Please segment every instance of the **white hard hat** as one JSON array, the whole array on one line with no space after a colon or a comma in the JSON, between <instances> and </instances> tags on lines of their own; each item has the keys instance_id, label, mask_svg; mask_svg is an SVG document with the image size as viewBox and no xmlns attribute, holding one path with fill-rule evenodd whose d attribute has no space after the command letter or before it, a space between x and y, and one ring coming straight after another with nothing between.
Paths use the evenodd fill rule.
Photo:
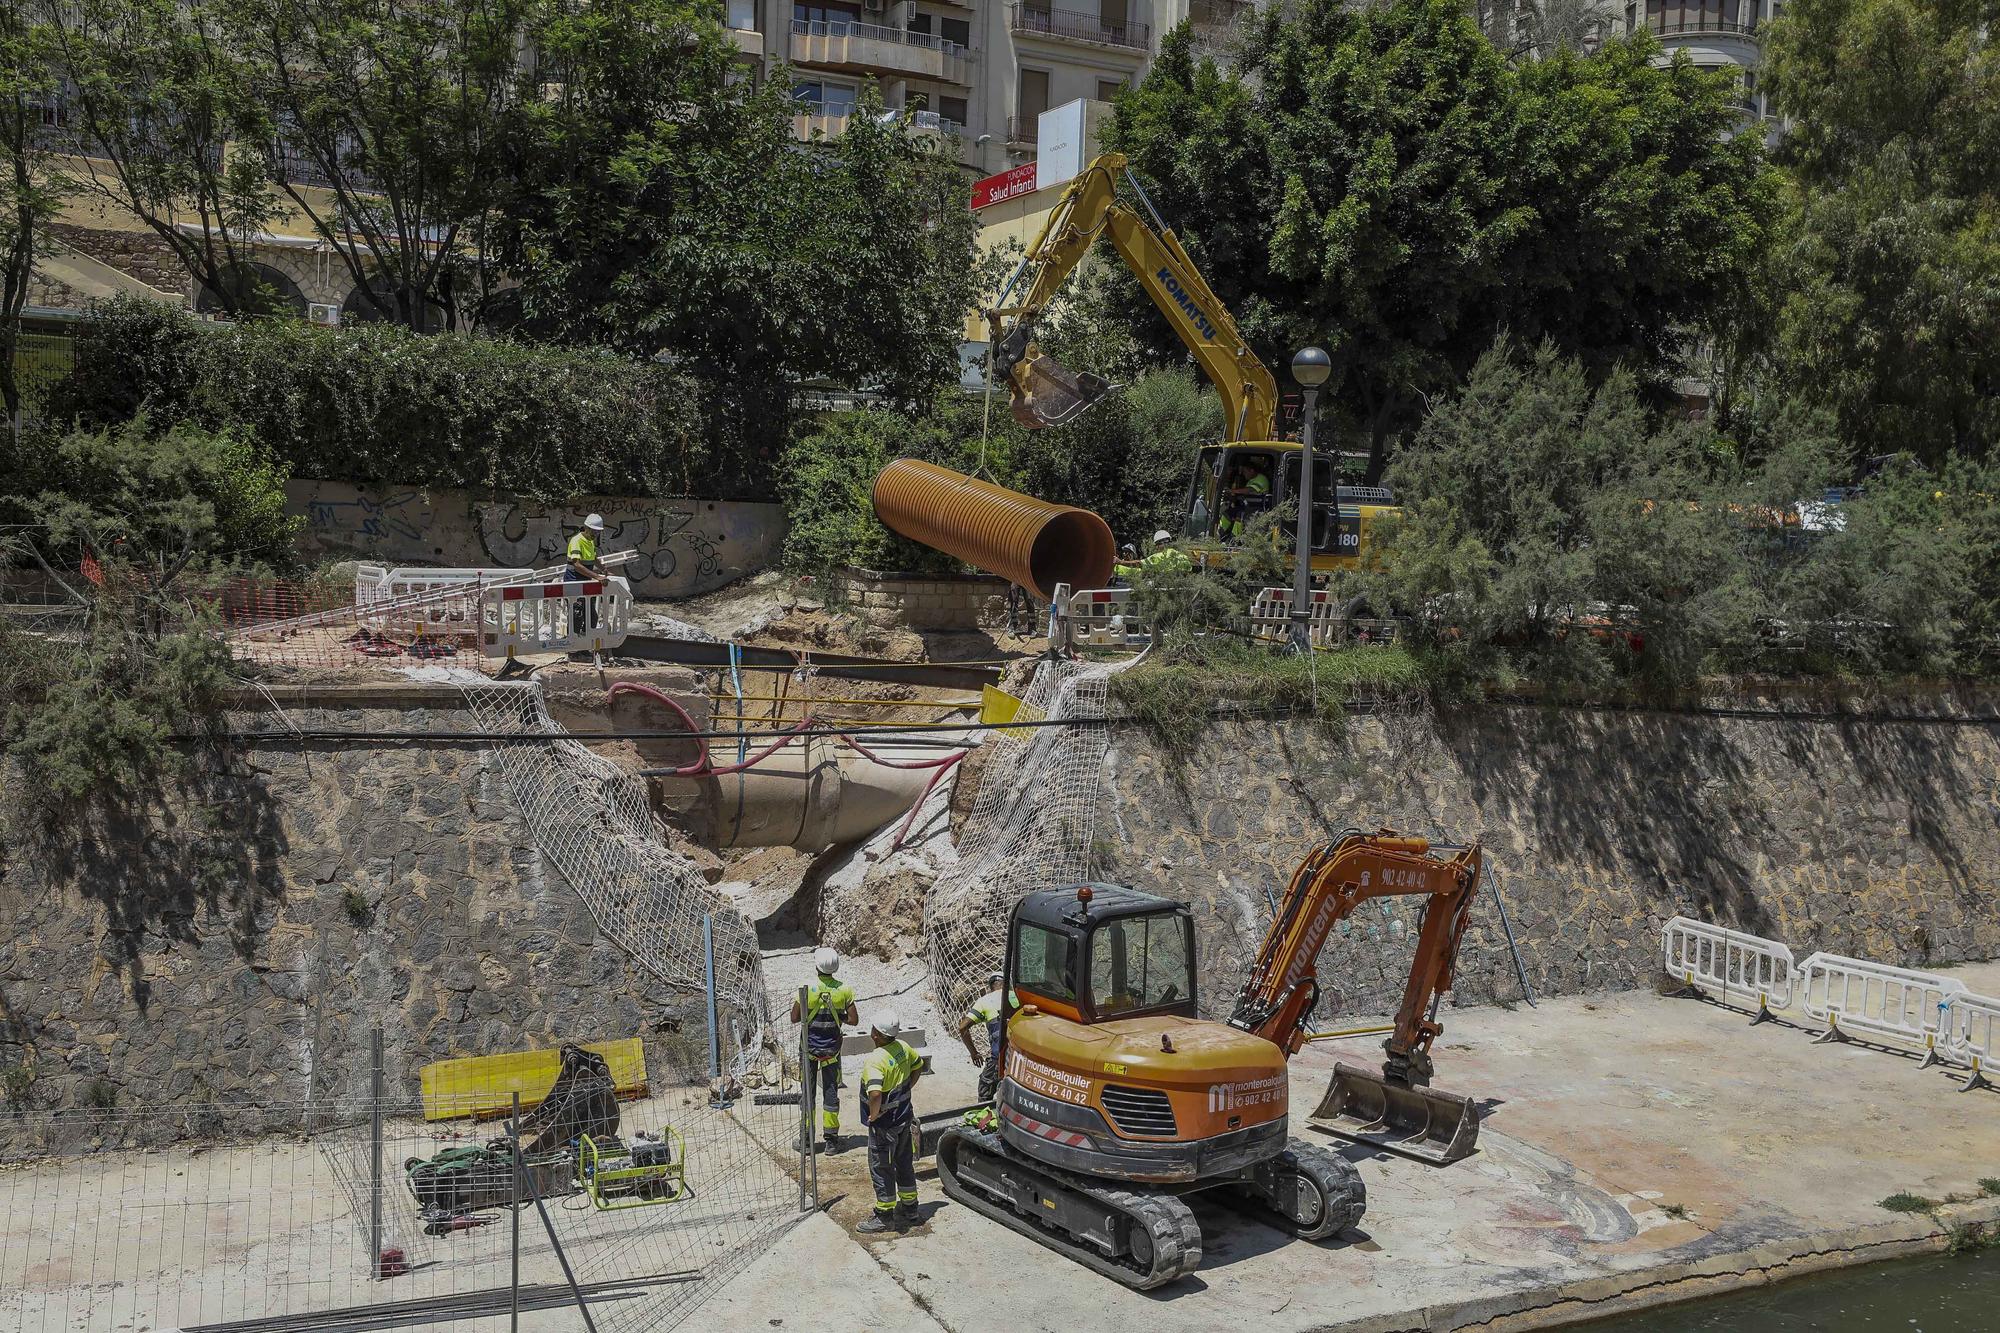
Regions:
<instances>
[{"instance_id":1,"label":"white hard hat","mask_svg":"<svg viewBox=\"0 0 2000 1333\"><path fill-rule=\"evenodd\" d=\"M1152 539L1155 544L1160 544L1172 541L1172 535L1168 530L1162 529L1156 531Z\"/></svg>"},{"instance_id":2,"label":"white hard hat","mask_svg":"<svg viewBox=\"0 0 2000 1333\"><path fill-rule=\"evenodd\" d=\"M820 973L831 975L839 969L842 957L836 949L829 947L821 947L814 954L815 967Z\"/></svg>"},{"instance_id":3,"label":"white hard hat","mask_svg":"<svg viewBox=\"0 0 2000 1333\"><path fill-rule=\"evenodd\" d=\"M901 1030L899 1016L893 1011L885 1010L876 1014L869 1024L871 1033L879 1034L886 1037L894 1038Z\"/></svg>"},{"instance_id":4,"label":"white hard hat","mask_svg":"<svg viewBox=\"0 0 2000 1333\"><path fill-rule=\"evenodd\" d=\"M590 530L602 532L605 528L605 521L600 513L592 512L584 520L584 526Z\"/></svg>"}]
</instances>

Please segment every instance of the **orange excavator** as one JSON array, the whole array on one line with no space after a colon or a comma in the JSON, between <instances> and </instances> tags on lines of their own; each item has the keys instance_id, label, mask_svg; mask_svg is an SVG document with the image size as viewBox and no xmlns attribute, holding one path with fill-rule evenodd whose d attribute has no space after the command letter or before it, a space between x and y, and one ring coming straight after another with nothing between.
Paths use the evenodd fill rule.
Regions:
<instances>
[{"instance_id":1,"label":"orange excavator","mask_svg":"<svg viewBox=\"0 0 2000 1333\"><path fill-rule=\"evenodd\" d=\"M1194 927L1189 906L1119 885L1093 884L1030 893L1012 911L1001 994L1009 997L993 1128L956 1125L942 1133L936 1150L941 1181L948 1196L1130 1287L1149 1290L1195 1270L1203 1238L1185 1196L1216 1189L1302 1239L1328 1237L1356 1224L1365 1210L1365 1186L1349 1161L1288 1134L1289 1058L1302 1047L1318 996L1315 962L1330 931L1370 898L1415 895L1426 903L1415 955L1381 1074L1341 1063L1315 1114L1337 1132L1443 1164L1473 1151L1478 1113L1469 1098L1428 1089L1438 999L1448 989L1482 867L1479 844L1448 848L1387 831L1349 834L1315 850L1299 865L1226 1023L1199 1018Z\"/></svg>"}]
</instances>

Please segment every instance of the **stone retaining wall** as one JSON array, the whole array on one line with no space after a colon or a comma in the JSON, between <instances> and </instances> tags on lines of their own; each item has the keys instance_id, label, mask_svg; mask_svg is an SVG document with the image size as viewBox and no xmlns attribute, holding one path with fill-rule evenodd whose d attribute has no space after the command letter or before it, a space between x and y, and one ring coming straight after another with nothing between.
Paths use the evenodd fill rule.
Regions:
<instances>
[{"instance_id":1,"label":"stone retaining wall","mask_svg":"<svg viewBox=\"0 0 2000 1333\"><path fill-rule=\"evenodd\" d=\"M1194 903L1208 979L1205 1007L1223 1012L1303 851L1345 827L1383 826L1485 840L1532 984L1540 994L1651 985L1658 973L1660 925L1676 912L1784 940L1799 958L1821 949L1911 966L2000 957L2000 727L1948 721L1783 718L1492 705L1418 719L1355 717L1337 739L1307 723L1218 725L1189 760L1172 759L1132 726L1115 730L1096 835L1104 875ZM1393 1012L1407 974L1418 916L1408 899L1367 904L1329 943L1321 967L1323 1020ZM1522 993L1491 901L1481 898L1460 963L1458 1002L1516 1002ZM2000 715L1992 698L1969 701L1973 714Z\"/></svg>"},{"instance_id":2,"label":"stone retaining wall","mask_svg":"<svg viewBox=\"0 0 2000 1333\"><path fill-rule=\"evenodd\" d=\"M846 603L872 624L923 630L1000 628L1007 623L1008 581L990 575L910 575L849 568L828 576L829 600ZM1042 613L1024 598L1021 613L1025 623L1033 627Z\"/></svg>"},{"instance_id":3,"label":"stone retaining wall","mask_svg":"<svg viewBox=\"0 0 2000 1333\"><path fill-rule=\"evenodd\" d=\"M434 1059L591 1039L643 1035L658 1078L670 1053L686 1058L706 1041L700 1006L661 992L609 939L529 837L491 747L483 745L345 741L247 748L229 771L194 780L159 803L65 835L67 852L10 842L0 863L0 1074L9 1109L159 1105L269 1106L365 1093L368 1028L383 1024L390 1086L414 1096L417 1066ZM460 722L448 708L318 711L288 704L288 718L302 728L454 730Z\"/></svg>"}]
</instances>

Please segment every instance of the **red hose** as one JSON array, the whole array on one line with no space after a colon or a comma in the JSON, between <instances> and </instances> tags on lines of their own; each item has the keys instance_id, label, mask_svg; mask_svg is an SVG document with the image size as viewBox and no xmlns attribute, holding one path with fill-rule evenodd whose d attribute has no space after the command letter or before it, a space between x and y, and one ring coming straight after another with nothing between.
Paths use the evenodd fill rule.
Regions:
<instances>
[{"instance_id":1,"label":"red hose","mask_svg":"<svg viewBox=\"0 0 2000 1333\"><path fill-rule=\"evenodd\" d=\"M962 760L967 752L962 750L947 757L943 763L937 765L921 794L910 810L892 843L892 850L900 850L921 810L948 767Z\"/></svg>"}]
</instances>

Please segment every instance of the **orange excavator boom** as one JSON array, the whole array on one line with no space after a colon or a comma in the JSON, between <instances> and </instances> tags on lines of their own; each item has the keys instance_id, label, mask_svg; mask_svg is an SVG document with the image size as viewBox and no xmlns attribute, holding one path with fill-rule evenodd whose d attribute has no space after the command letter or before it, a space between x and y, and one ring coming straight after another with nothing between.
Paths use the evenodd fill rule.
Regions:
<instances>
[{"instance_id":1,"label":"orange excavator boom","mask_svg":"<svg viewBox=\"0 0 2000 1333\"><path fill-rule=\"evenodd\" d=\"M1441 1029L1434 1016L1442 995L1452 987L1457 954L1482 872L1482 849L1476 841L1444 855L1426 839L1382 831L1374 835L1351 833L1310 853L1296 870L1236 1002L1230 1025L1269 1039L1290 1057L1306 1042L1306 1022L1318 999L1316 964L1329 933L1367 900L1386 897L1422 897L1425 908L1411 967L1380 1076L1342 1063L1315 1117L1350 1137L1382 1142L1431 1161L1451 1161L1472 1151L1478 1116L1468 1099L1427 1089L1432 1070L1429 1048Z\"/></svg>"}]
</instances>

